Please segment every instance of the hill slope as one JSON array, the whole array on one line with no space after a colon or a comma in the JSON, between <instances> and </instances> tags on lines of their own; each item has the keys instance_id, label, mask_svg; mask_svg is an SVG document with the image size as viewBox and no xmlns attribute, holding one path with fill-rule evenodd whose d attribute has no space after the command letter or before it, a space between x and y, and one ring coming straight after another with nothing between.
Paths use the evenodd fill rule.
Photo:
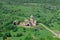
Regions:
<instances>
[{"instance_id":1,"label":"hill slope","mask_svg":"<svg viewBox=\"0 0 60 40\"><path fill-rule=\"evenodd\" d=\"M11 34L12 33L13 36L14 36L13 34L14 34L14 32L12 32L12 31L16 31L16 29L18 29L18 28L15 28L15 26L13 25L13 21L16 20L16 19L20 21L23 22L25 18L29 19L29 17L30 15L34 15L35 19L37 20L38 23L42 23L45 24L47 27L51 28L52 30L57 30L57 31L60 31L60 0L44 0L42 1L42 0L39 0L37 1L37 0L25 0L23 1L23 0L0 0L0 30L4 31L0 33L0 36L1 36L1 33L2 35L5 35L7 32ZM41 36L44 36L45 35L47 37L45 34L45 33L48 33L49 36L53 34L50 34L50 32L47 31L44 31L46 29L42 28L43 29L42 32L39 30L40 33L39 34L41 33ZM26 34L29 34L30 31L32 30L30 29L30 31L28 32L27 30L29 29L26 30L27 31ZM19 31L21 30L21 28L19 28ZM32 32L33 35L35 34ZM44 34L42 35L42 33ZM54 39L52 38L52 40ZM21 32L18 32L21 33ZM13 30L11 31L11 30ZM18 31L16 33L17 33ZM37 32L38 33L38 31ZM23 29L23 28L22 28ZM32 29L33 30L33 29ZM31 34L31 33L30 33ZM16 35L16 34L15 34ZM43 38L42 39L43 39Z\"/></svg>"}]
</instances>

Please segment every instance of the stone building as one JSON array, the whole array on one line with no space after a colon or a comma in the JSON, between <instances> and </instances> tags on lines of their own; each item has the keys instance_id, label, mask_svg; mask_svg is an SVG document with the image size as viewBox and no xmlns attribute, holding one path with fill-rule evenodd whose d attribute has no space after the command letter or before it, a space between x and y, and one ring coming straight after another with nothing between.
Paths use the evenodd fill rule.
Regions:
<instances>
[{"instance_id":1,"label":"stone building","mask_svg":"<svg viewBox=\"0 0 60 40\"><path fill-rule=\"evenodd\" d=\"M20 23L20 21L16 20L14 20L13 23L15 25L19 25Z\"/></svg>"},{"instance_id":2,"label":"stone building","mask_svg":"<svg viewBox=\"0 0 60 40\"><path fill-rule=\"evenodd\" d=\"M32 15L31 15L29 20L27 19L24 20L25 24L25 26L36 26L36 20L34 20L34 16Z\"/></svg>"},{"instance_id":3,"label":"stone building","mask_svg":"<svg viewBox=\"0 0 60 40\"><path fill-rule=\"evenodd\" d=\"M30 20L26 19L23 21L25 22L21 22L17 20L14 21L13 24L19 26L31 26L29 27L34 26L36 26L36 22L37 24L36 20L35 20L33 15L31 15L29 19Z\"/></svg>"},{"instance_id":4,"label":"stone building","mask_svg":"<svg viewBox=\"0 0 60 40\"><path fill-rule=\"evenodd\" d=\"M29 20L27 19L24 20L25 26L31 26L31 24Z\"/></svg>"},{"instance_id":5,"label":"stone building","mask_svg":"<svg viewBox=\"0 0 60 40\"><path fill-rule=\"evenodd\" d=\"M36 26L36 20L34 20L34 16L32 14L30 17L30 21L32 25L32 26Z\"/></svg>"}]
</instances>

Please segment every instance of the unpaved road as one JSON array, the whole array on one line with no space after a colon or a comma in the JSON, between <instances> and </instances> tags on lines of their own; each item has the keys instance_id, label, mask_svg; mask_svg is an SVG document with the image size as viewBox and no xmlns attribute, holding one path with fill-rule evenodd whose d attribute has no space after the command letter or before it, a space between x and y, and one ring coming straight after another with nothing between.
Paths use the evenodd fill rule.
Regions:
<instances>
[{"instance_id":1,"label":"unpaved road","mask_svg":"<svg viewBox=\"0 0 60 40\"><path fill-rule=\"evenodd\" d=\"M46 26L44 24L40 23L40 25L42 25L45 29L49 31L54 35L59 38L60 38L60 33L58 34L54 32L54 31L50 29Z\"/></svg>"}]
</instances>

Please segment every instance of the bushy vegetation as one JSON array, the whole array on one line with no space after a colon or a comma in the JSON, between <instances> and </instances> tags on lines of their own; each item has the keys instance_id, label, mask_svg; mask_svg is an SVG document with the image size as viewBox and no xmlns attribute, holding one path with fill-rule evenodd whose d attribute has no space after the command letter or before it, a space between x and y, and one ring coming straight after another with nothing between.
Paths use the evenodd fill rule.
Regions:
<instances>
[{"instance_id":1,"label":"bushy vegetation","mask_svg":"<svg viewBox=\"0 0 60 40\"><path fill-rule=\"evenodd\" d=\"M4 40L6 37L10 37L11 38L11 40L16 40L16 39L19 39L19 40L29 40L30 39L30 40L59 40L58 38L54 38L52 37L52 34L43 28L41 28L40 30L37 30L36 32L34 28L30 28L31 29L21 28L21 27L20 28L17 28L15 25L13 25L13 22L14 20L18 20L22 22L24 21L25 18L29 19L29 17L30 15L34 15L35 18L37 20L38 23L42 23L45 24L46 26L49 27L50 29L52 29L52 30L57 30L57 31L60 31L60 0L44 0L42 1L42 0L38 0L38 1L37 0L0 0L0 37L3 37ZM36 39L33 38L33 36L36 37ZM0 38L1 40L2 38ZM14 37L16 37L14 38ZM17 38L15 39L15 38ZM40 27L41 27L41 26ZM13 38L13 39L12 38Z\"/></svg>"}]
</instances>

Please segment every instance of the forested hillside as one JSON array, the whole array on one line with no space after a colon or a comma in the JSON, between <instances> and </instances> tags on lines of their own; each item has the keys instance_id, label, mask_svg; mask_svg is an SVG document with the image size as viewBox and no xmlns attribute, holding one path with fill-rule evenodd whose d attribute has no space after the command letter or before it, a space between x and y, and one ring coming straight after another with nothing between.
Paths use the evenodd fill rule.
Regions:
<instances>
[{"instance_id":1,"label":"forested hillside","mask_svg":"<svg viewBox=\"0 0 60 40\"><path fill-rule=\"evenodd\" d=\"M41 39L41 40L44 40L45 39L45 40L49 40L51 38L51 40L55 40L56 39L56 40L59 40L58 38L53 38L51 37L53 35L42 27L40 26L41 28L41 29L35 32L34 30L34 28L31 29L31 28L30 29L25 29L25 28L17 28L16 26L13 25L13 22L14 20L19 20L19 21L23 22L26 17L28 20L30 15L34 15L35 19L37 20L38 23L42 23L45 24L49 28L56 31L60 31L60 0L0 0L0 37L5 37L5 36L13 37L11 38L12 40L14 40L14 37L20 37L19 39L24 40L25 39L25 40L31 39L31 40L34 40L34 39L32 39L32 37L31 36L33 36L33 35L37 37L38 37L37 40L40 40ZM25 33L26 35L22 34ZM32 32L31 34L30 32ZM27 37L29 38L27 39ZM49 37L48 39L47 37ZM30 31L33 30L33 31ZM46 34L47 33L47 35ZM30 36L29 35L30 34ZM35 35L35 34L37 34ZM23 36L21 37L21 36ZM23 39L23 38L25 38ZM33 31L34 31L34 32ZM29 36L29 37L28 36ZM46 36L46 37L45 36ZM13 39L12 38L13 38Z\"/></svg>"},{"instance_id":2,"label":"forested hillside","mask_svg":"<svg viewBox=\"0 0 60 40\"><path fill-rule=\"evenodd\" d=\"M21 3L39 3L48 4L55 5L59 5L60 4L60 0L42 0L44 1L40 0L36 1L38 0L0 0L0 2L2 2L8 4L17 4L17 5Z\"/></svg>"}]
</instances>

